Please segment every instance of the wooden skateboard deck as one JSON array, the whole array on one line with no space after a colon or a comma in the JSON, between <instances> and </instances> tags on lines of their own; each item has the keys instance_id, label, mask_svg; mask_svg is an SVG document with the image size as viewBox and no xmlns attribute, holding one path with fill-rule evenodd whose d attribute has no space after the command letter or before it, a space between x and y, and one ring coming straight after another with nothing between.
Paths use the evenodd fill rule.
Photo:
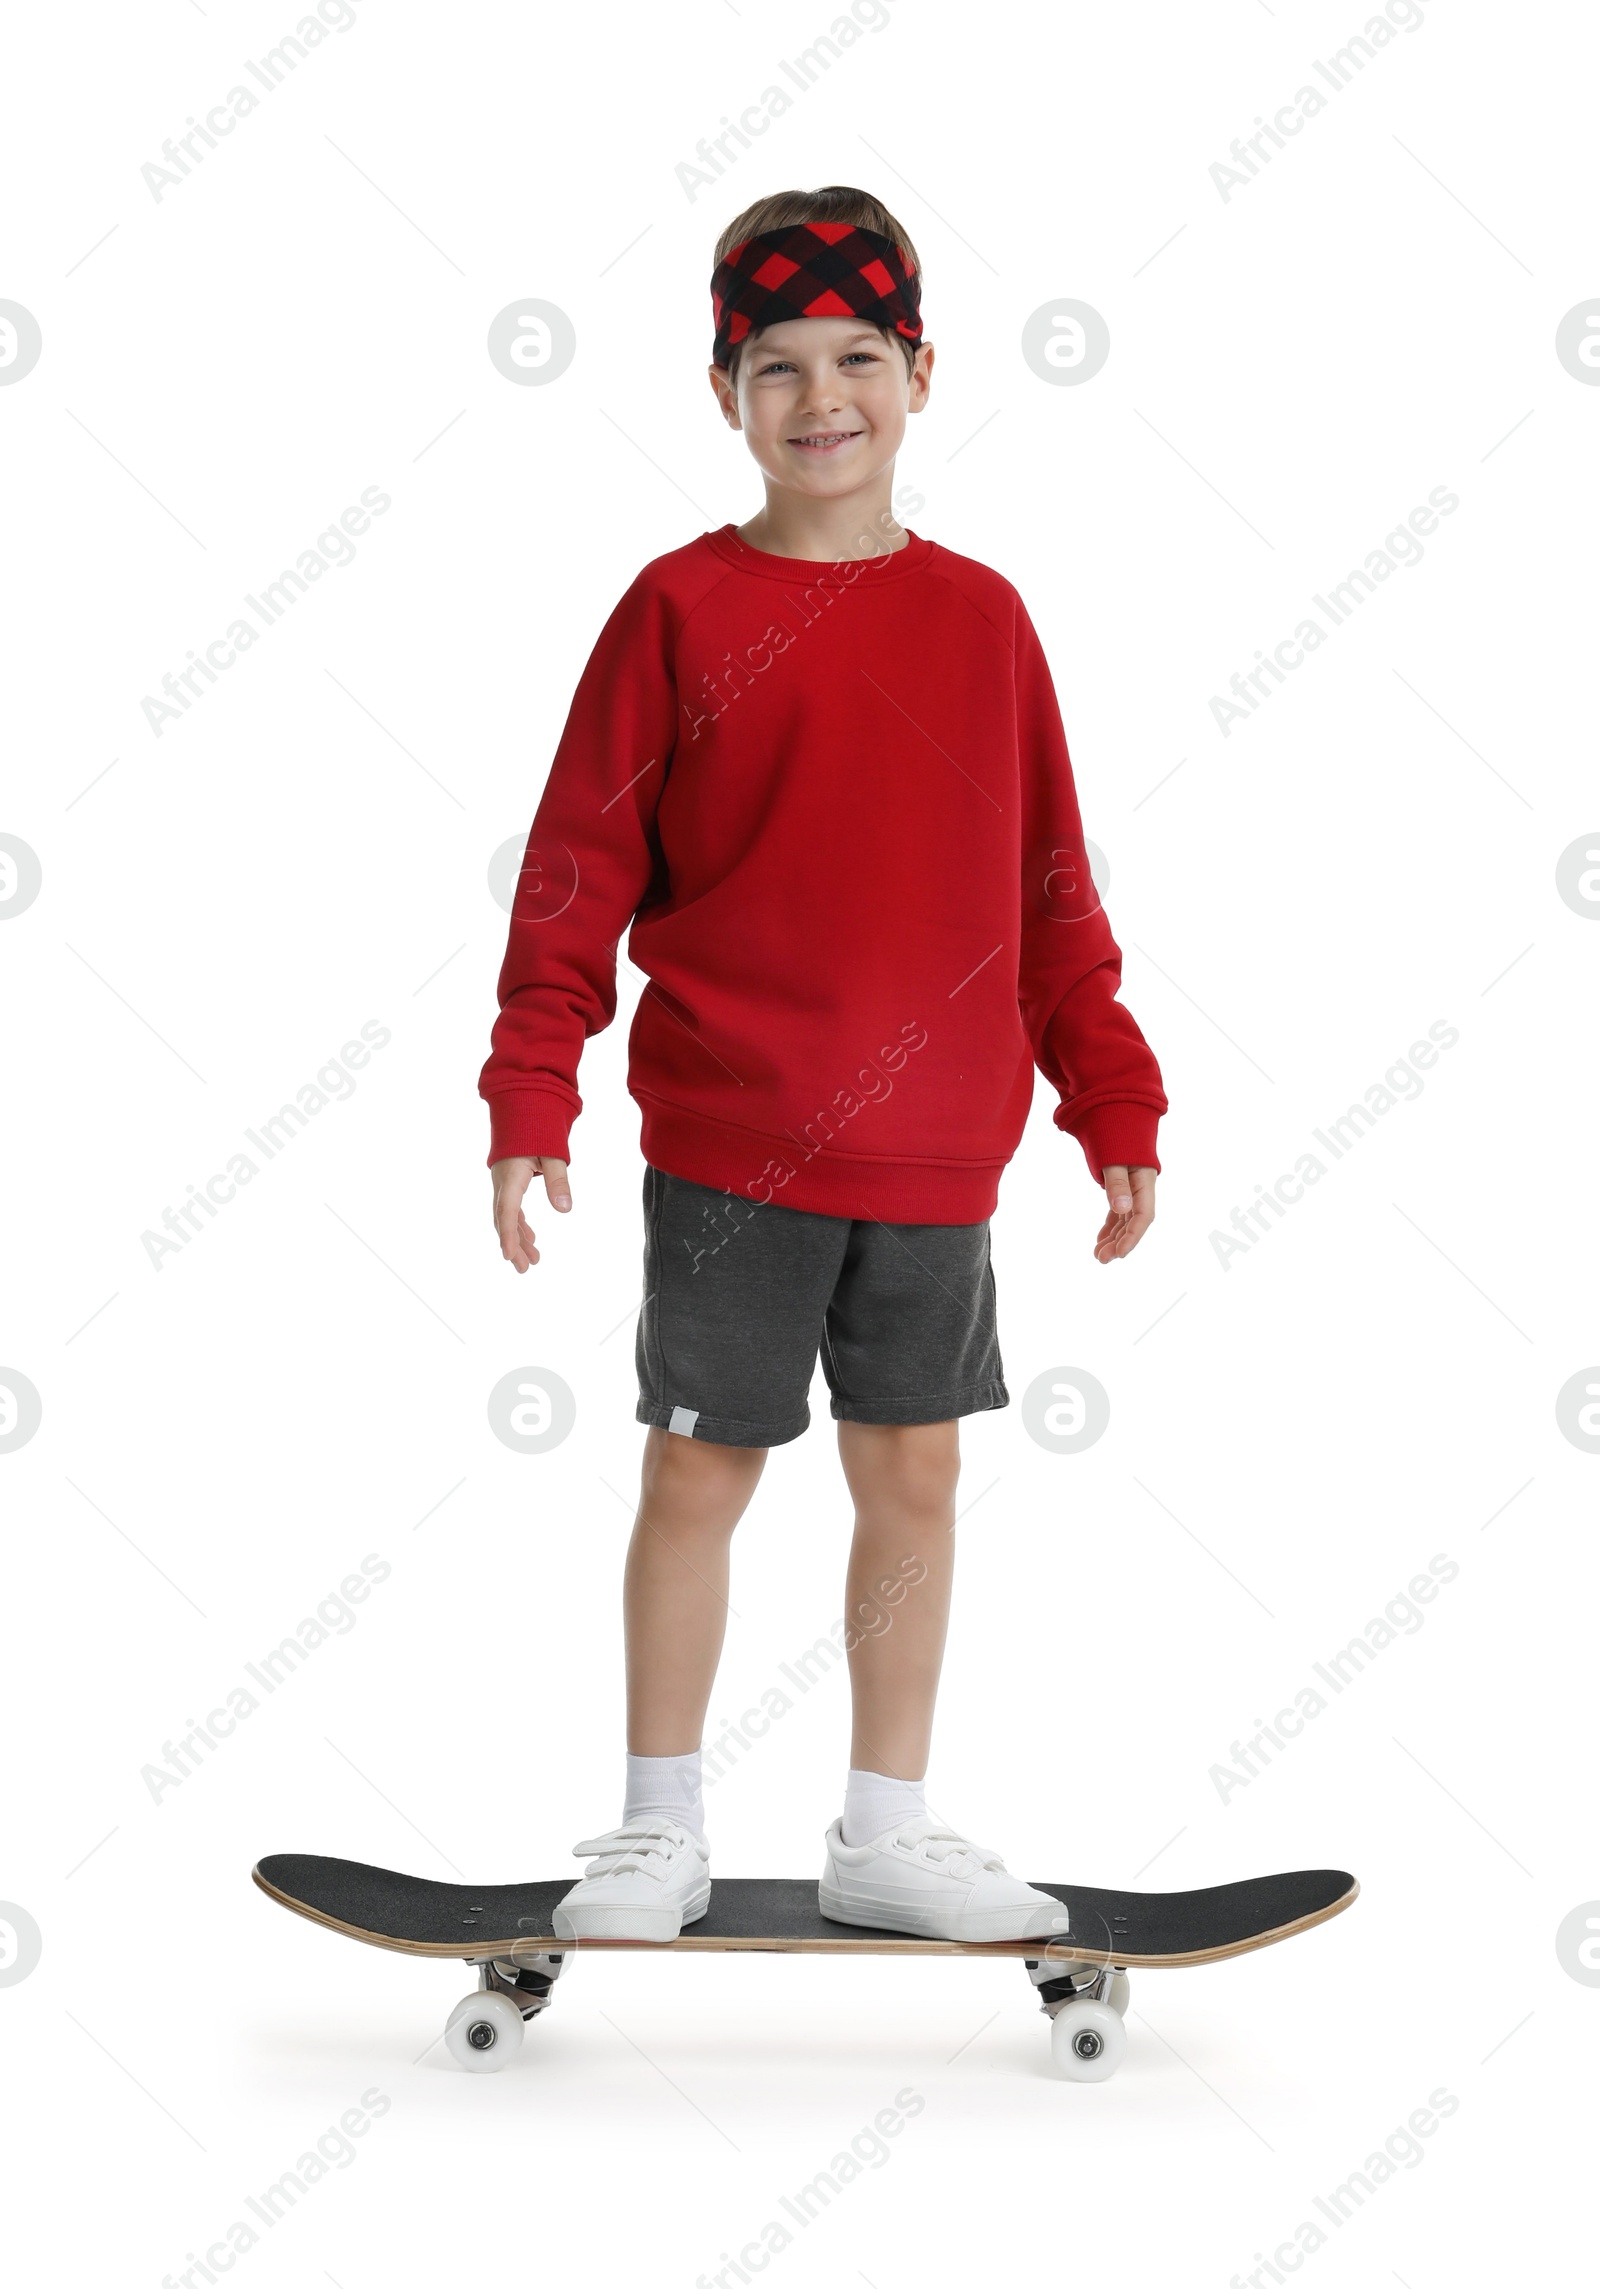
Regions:
<instances>
[{"instance_id":1,"label":"wooden skateboard deck","mask_svg":"<svg viewBox=\"0 0 1600 2289\"><path fill-rule=\"evenodd\" d=\"M409 1954L476 1960L522 1952L588 1951L640 1947L685 1951L755 1950L812 1953L971 1954L1113 1962L1122 1968L1205 1963L1275 1943L1336 1915L1358 1895L1355 1878L1340 1870L1295 1871L1186 1892L1136 1893L1045 1883L1036 1886L1067 1906L1070 1929L1061 1941L954 1942L839 1923L820 1915L815 1880L714 1878L710 1910L672 1942L558 1938L550 1911L578 1877L514 1885L475 1887L429 1880L333 1858L285 1854L264 1857L252 1873L258 1886L283 1906L356 1939Z\"/></svg>"}]
</instances>

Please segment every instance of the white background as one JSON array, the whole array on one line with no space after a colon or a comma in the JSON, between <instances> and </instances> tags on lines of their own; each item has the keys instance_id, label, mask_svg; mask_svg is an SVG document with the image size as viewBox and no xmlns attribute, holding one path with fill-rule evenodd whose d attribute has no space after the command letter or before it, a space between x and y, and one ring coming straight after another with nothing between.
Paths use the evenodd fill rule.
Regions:
<instances>
[{"instance_id":1,"label":"white background","mask_svg":"<svg viewBox=\"0 0 1600 2289\"><path fill-rule=\"evenodd\" d=\"M972 10L893 0L719 179L686 189L676 170L830 26L826 6L447 10L371 0L159 201L140 170L294 27L289 5L30 10L8 33L4 294L38 319L44 355L0 400L8 689L1 828L38 854L43 889L0 935L10 1080L0 1366L40 1392L41 1428L0 1462L8 1633L1 1889L43 1932L39 1968L0 1992L7 2211L20 2279L142 2284L175 2277L368 2090L389 2111L233 2272L267 2285L713 2276L902 2089L923 2111L769 2270L784 2284L1055 2277L1224 2289L1442 2087L1458 2109L1312 2258L1311 2280L1423 2288L1553 2274L1588 2149L1577 2108L1600 1999L1557 1961L1557 1925L1600 1890L1591 1790L1596 1459L1561 1434L1555 1394L1595 1361L1592 1042L1597 929L1556 894L1560 854L1596 829L1592 678L1596 391L1556 359L1560 318L1594 293L1592 20L1437 0L1226 200L1209 172L1363 26L1360 4ZM907 523L1013 579L1047 643L1134 1010L1170 1090L1158 1224L1130 1262L1092 1262L1101 1199L1041 1086L994 1225L1009 1409L966 1422L958 1591L929 1795L1028 1876L1179 1887L1305 1864L1356 1870L1355 1909L1296 1943L1202 1970L1135 1974L1126 2066L1094 2089L1051 2077L1046 2025L1014 1964L709 1956L581 1962L507 2075L466 2077L434 2039L467 1974L354 1946L280 1913L248 1881L261 1853L312 1850L482 1881L555 1876L620 1802L619 1578L644 1431L633 1421L641 1166L623 1054L639 976L585 1059L572 1218L536 1214L546 1260L520 1281L497 1255L477 1084L505 932L489 862L526 829L577 675L605 615L642 562L760 504L755 472L706 385L714 235L758 193L835 180L882 194L919 246L936 385L900 460ZM820 1376L809 1435L775 1454L736 1547L736 1613L712 1716L736 1717L838 1614L848 1521ZM842 1674L798 1704L709 1799L717 1871L810 1876L843 1782L848 1716ZM371 1552L392 1568L356 1619L159 1802L141 1772ZM1440 1552L1458 1576L1269 1769L1222 1801L1211 1770ZM370 1019L393 1039L280 1157L157 1270L142 1239ZM157 738L142 705L372 485L393 505L280 623ZM1442 485L1460 507L1247 721L1223 737L1210 703ZM1460 1040L1315 1188L1224 1270L1211 1237L1441 1019ZM566 311L579 349L559 382L517 388L486 357L490 320L525 295ZM1064 295L1105 315L1112 356L1092 383L1051 387L1021 357L1024 321ZM578 1423L554 1452L519 1457L490 1434L487 1392L530 1365L571 1384ZM1029 1439L1020 1394L1063 1368L1105 1385L1110 1429L1071 1458Z\"/></svg>"}]
</instances>

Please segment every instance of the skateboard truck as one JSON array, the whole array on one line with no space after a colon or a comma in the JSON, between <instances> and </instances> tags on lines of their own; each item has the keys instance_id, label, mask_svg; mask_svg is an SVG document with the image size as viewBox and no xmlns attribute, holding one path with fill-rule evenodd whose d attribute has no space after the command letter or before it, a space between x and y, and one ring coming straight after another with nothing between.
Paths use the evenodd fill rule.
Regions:
<instances>
[{"instance_id":1,"label":"skateboard truck","mask_svg":"<svg viewBox=\"0 0 1600 2289\"><path fill-rule=\"evenodd\" d=\"M531 1952L524 1956L520 1951L510 1956L465 1959L478 1968L479 1988L464 1998L451 2013L445 2028L445 2045L456 2062L472 2071L494 2071L505 2065L521 2044L524 2025L549 2006L554 1985L567 1963L566 1952Z\"/></svg>"},{"instance_id":2,"label":"skateboard truck","mask_svg":"<svg viewBox=\"0 0 1600 2289\"><path fill-rule=\"evenodd\" d=\"M1059 2075L1076 2081L1101 2081L1114 2073L1126 2049L1125 2017L1129 1999L1129 1982L1125 1968L1107 1961L1100 1964L1056 1958L1025 1959L1025 1967L1039 1997L1041 2008L1051 2020L1052 2061Z\"/></svg>"}]
</instances>

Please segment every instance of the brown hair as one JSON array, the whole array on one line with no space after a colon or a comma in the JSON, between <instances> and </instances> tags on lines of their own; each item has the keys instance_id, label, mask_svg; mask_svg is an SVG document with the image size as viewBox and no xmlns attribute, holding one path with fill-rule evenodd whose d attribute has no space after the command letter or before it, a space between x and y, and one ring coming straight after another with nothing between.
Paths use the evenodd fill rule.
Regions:
<instances>
[{"instance_id":1,"label":"brown hair","mask_svg":"<svg viewBox=\"0 0 1600 2289\"><path fill-rule=\"evenodd\" d=\"M921 264L908 233L884 204L870 194L850 186L832 185L810 190L796 189L772 193L752 203L723 230L715 246L714 266L748 238L763 232L814 221L839 221L874 232L897 243L921 291ZM730 381L737 381L741 351L756 338L751 334L730 349L727 369ZM917 347L886 326L879 329L886 338L899 342L911 371Z\"/></svg>"}]
</instances>

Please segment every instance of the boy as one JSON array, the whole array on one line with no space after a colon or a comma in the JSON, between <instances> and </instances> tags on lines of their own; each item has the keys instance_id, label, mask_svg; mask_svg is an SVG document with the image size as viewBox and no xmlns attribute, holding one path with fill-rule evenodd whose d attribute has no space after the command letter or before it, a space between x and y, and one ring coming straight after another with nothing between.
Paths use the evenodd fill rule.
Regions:
<instances>
[{"instance_id":1,"label":"boy","mask_svg":"<svg viewBox=\"0 0 1600 2289\"><path fill-rule=\"evenodd\" d=\"M948 1610L960 1415L1005 1406L987 1223L1042 1069L1108 1201L1095 1259L1125 1257L1153 1219L1157 1121L1167 1104L1156 1059L1117 997L1121 959L1088 873L1073 781L1049 669L1019 595L1000 575L898 526L889 502L906 417L927 404L934 351L922 338L918 257L892 213L861 191L838 186L761 199L722 234L713 281L713 391L763 473L765 507L648 563L610 615L581 678L529 837L480 1092L490 1104L496 1223L504 1256L522 1273L540 1256L521 1204L536 1170L556 1211L570 1210L568 1139L582 1042L615 1015L617 938L647 978L630 1035L629 1090L641 1109L646 1237L637 1419L649 1427L624 1588L629 1754L622 1824L574 1847L593 1864L556 1911L563 1936L672 1939L710 1903L699 1750L725 1623L729 1541L773 1446L803 1432L819 1342L856 1522L845 1610L893 1609L891 1627L852 1634L853 1739L843 1815L827 1830L820 1910L845 1922L962 1941L1063 1935L1065 1911L925 1809L924 1778Z\"/></svg>"}]
</instances>

